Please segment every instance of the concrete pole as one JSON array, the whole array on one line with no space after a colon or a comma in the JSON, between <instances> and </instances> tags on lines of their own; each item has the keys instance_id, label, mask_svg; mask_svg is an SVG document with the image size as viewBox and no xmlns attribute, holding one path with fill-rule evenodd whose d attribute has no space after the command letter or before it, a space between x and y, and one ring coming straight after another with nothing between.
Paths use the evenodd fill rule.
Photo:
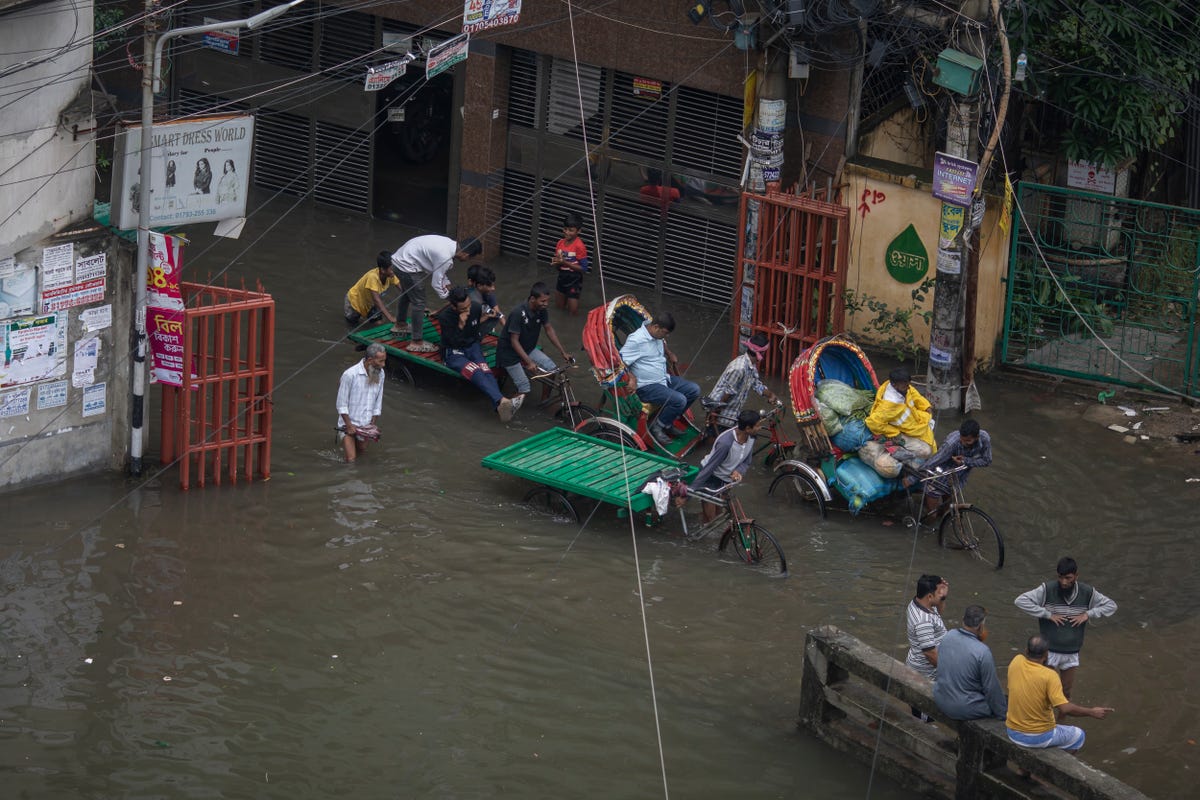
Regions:
<instances>
[{"instance_id":1,"label":"concrete pole","mask_svg":"<svg viewBox=\"0 0 1200 800\"><path fill-rule=\"evenodd\" d=\"M936 409L961 412L963 408L964 363L968 354L963 353L965 270L970 268L970 251L973 230L972 208L963 209L962 225L952 240L939 239L930 339L927 398ZM977 133L980 101L978 97L956 99L949 108L945 153L974 162L977 157ZM975 0L964 5L962 13L977 21L987 11L986 3ZM941 220L945 220L959 208L943 202ZM986 59L986 53L977 45L971 54ZM975 42L975 37L968 36L965 41Z\"/></svg>"},{"instance_id":2,"label":"concrete pole","mask_svg":"<svg viewBox=\"0 0 1200 800\"><path fill-rule=\"evenodd\" d=\"M151 174L152 162L151 157L154 105L154 74L155 34L157 29L156 0L146 0L144 10L145 18L144 22L140 148L138 247L135 276L134 335L134 352L132 381L131 430L129 472L133 477L141 476L144 436L147 337L146 318L151 196L153 183Z\"/></svg>"}]
</instances>

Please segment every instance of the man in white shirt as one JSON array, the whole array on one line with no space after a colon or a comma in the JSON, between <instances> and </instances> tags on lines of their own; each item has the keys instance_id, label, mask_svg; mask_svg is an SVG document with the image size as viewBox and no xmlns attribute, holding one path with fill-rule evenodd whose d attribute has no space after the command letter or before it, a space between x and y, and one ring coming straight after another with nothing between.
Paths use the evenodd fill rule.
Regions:
<instances>
[{"instance_id":1,"label":"man in white shirt","mask_svg":"<svg viewBox=\"0 0 1200 800\"><path fill-rule=\"evenodd\" d=\"M628 384L643 402L660 406L660 411L648 430L656 441L667 447L681 431L675 428L675 422L700 395L700 389L698 385L679 376L669 374L668 366L677 363L677 357L666 347L665 340L675 327L675 320L669 312L662 312L629 335L620 351L621 358L628 369Z\"/></svg>"},{"instance_id":2,"label":"man in white shirt","mask_svg":"<svg viewBox=\"0 0 1200 800\"><path fill-rule=\"evenodd\" d=\"M359 455L366 450L368 441L377 441L379 436L375 423L382 410L382 395L387 354L384 346L378 342L368 345L363 359L344 371L341 377L336 401L338 438L348 463L354 462Z\"/></svg>"},{"instance_id":3,"label":"man in white shirt","mask_svg":"<svg viewBox=\"0 0 1200 800\"><path fill-rule=\"evenodd\" d=\"M465 261L482 253L482 245L476 238L469 238L459 243L448 237L430 234L419 236L409 240L391 256L393 268L400 282L402 292L396 316L397 322L392 331L400 335L412 334L407 349L413 352L424 353L433 352L437 349L435 345L423 340L426 303L423 281L427 279L439 297L445 301L451 287L447 274L455 261ZM411 306L411 325L406 325L404 321L408 315Z\"/></svg>"}]
</instances>

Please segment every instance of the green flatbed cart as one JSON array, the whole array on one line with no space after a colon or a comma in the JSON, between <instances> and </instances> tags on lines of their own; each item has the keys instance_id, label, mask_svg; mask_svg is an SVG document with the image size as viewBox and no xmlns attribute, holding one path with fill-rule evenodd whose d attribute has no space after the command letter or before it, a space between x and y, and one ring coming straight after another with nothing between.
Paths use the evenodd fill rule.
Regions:
<instances>
[{"instance_id":1,"label":"green flatbed cart","mask_svg":"<svg viewBox=\"0 0 1200 800\"><path fill-rule=\"evenodd\" d=\"M631 511L653 518L653 497L640 491L648 481L665 473L686 482L698 474L699 468L668 457L592 437L556 426L482 458L482 466L540 484L525 495L524 502L544 512L578 522L580 517L573 498L581 497L616 506L621 514Z\"/></svg>"},{"instance_id":2,"label":"green flatbed cart","mask_svg":"<svg viewBox=\"0 0 1200 800\"><path fill-rule=\"evenodd\" d=\"M388 367L410 384L416 384L411 368L413 366L429 369L462 380L463 376L443 363L440 350L441 339L440 330L433 318L427 318L424 322L424 340L440 346L438 350L428 353L412 353L406 348L411 336L394 334L390 323L354 331L347 335L348 339L360 345L368 345L377 342L384 345L391 360ZM482 338L481 348L485 361L496 372L496 336L487 335Z\"/></svg>"}]
</instances>

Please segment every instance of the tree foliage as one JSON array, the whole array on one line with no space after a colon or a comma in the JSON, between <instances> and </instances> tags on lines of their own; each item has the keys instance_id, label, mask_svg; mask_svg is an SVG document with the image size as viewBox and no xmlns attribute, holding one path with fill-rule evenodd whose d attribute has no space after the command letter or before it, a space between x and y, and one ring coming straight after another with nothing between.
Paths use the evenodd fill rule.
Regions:
<instances>
[{"instance_id":1,"label":"tree foliage","mask_svg":"<svg viewBox=\"0 0 1200 800\"><path fill-rule=\"evenodd\" d=\"M1113 166L1137 156L1140 152L1159 148L1175 135L1200 77L1200 59L1196 55L1200 32L1200 20L1194 0L1158 0L1136 3L1125 0L1026 0L1013 6L1007 19L1015 51L1028 53L1029 75L1022 88L1055 109L1060 119L1061 150L1069 159L1091 161Z\"/></svg>"}]
</instances>

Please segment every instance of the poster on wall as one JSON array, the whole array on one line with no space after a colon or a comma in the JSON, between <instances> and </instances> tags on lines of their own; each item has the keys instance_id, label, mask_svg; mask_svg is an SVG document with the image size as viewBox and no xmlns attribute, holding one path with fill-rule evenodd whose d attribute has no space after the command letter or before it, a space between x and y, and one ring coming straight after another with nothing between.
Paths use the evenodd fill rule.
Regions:
<instances>
[{"instance_id":1,"label":"poster on wall","mask_svg":"<svg viewBox=\"0 0 1200 800\"><path fill-rule=\"evenodd\" d=\"M68 243L61 245L44 248L42 260L42 286L43 292L68 286L72 284L74 277L74 244Z\"/></svg>"},{"instance_id":2,"label":"poster on wall","mask_svg":"<svg viewBox=\"0 0 1200 800\"><path fill-rule=\"evenodd\" d=\"M933 175L933 196L946 202L965 207L970 205L979 166L974 162L937 151L935 155Z\"/></svg>"},{"instance_id":3,"label":"poster on wall","mask_svg":"<svg viewBox=\"0 0 1200 800\"><path fill-rule=\"evenodd\" d=\"M86 417L104 414L106 410L106 383L99 383L84 388L82 395L82 416Z\"/></svg>"},{"instance_id":4,"label":"poster on wall","mask_svg":"<svg viewBox=\"0 0 1200 800\"><path fill-rule=\"evenodd\" d=\"M141 130L136 125L118 131L114 153L111 224L129 231L138 227L141 203L148 194L151 226L181 225L244 217L255 117L248 115L225 115L161 123L153 125L149 192L144 192L140 168Z\"/></svg>"},{"instance_id":5,"label":"poster on wall","mask_svg":"<svg viewBox=\"0 0 1200 800\"><path fill-rule=\"evenodd\" d=\"M51 314L6 321L3 326L4 340L4 355L0 367L0 387L31 383L47 379L63 377L66 373L66 325L59 326L59 315Z\"/></svg>"},{"instance_id":6,"label":"poster on wall","mask_svg":"<svg viewBox=\"0 0 1200 800\"><path fill-rule=\"evenodd\" d=\"M42 291L41 313L45 314L79 306L88 305L103 301L106 291L106 278L94 278L84 282Z\"/></svg>"},{"instance_id":7,"label":"poster on wall","mask_svg":"<svg viewBox=\"0 0 1200 800\"><path fill-rule=\"evenodd\" d=\"M0 393L0 418L28 415L30 408L31 389L26 388Z\"/></svg>"},{"instance_id":8,"label":"poster on wall","mask_svg":"<svg viewBox=\"0 0 1200 800\"><path fill-rule=\"evenodd\" d=\"M32 314L35 308L37 289L37 278L36 269L31 265L19 263L12 257L0 259L0 320Z\"/></svg>"},{"instance_id":9,"label":"poster on wall","mask_svg":"<svg viewBox=\"0 0 1200 800\"><path fill-rule=\"evenodd\" d=\"M38 384L37 410L42 410L66 406L68 393L67 380Z\"/></svg>"}]
</instances>

